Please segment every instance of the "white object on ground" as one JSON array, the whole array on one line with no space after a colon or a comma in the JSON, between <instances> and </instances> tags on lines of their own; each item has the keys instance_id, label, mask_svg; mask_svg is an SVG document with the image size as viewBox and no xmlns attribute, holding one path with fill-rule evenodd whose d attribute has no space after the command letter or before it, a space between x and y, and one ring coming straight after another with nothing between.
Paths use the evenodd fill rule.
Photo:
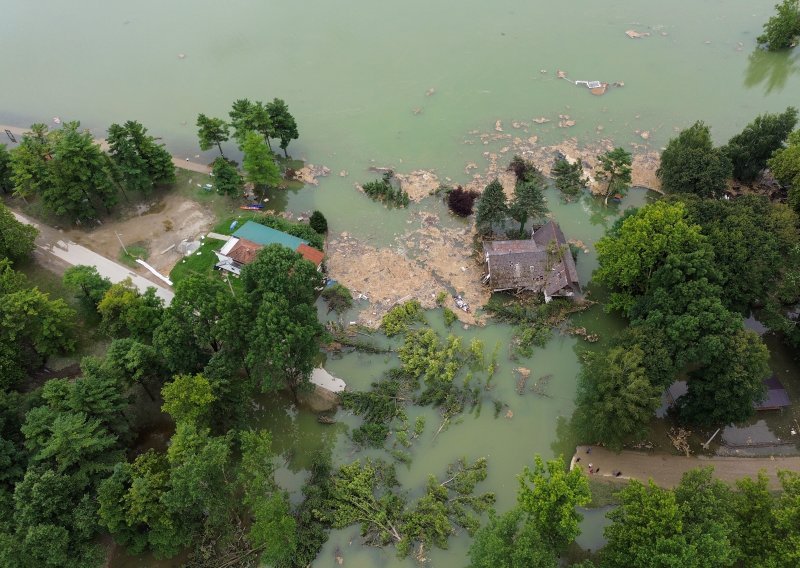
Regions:
<instances>
[{"instance_id":1,"label":"white object on ground","mask_svg":"<svg viewBox=\"0 0 800 568\"><path fill-rule=\"evenodd\" d=\"M167 284L171 286L173 285L172 281L167 277L163 275L159 272L153 267L141 259L136 259L136 262L143 266L147 269L154 275Z\"/></svg>"},{"instance_id":2,"label":"white object on ground","mask_svg":"<svg viewBox=\"0 0 800 568\"><path fill-rule=\"evenodd\" d=\"M312 372L310 382L321 388L325 389L331 392L338 393L344 391L346 387L346 383L341 379L334 377L323 368L315 368Z\"/></svg>"}]
</instances>

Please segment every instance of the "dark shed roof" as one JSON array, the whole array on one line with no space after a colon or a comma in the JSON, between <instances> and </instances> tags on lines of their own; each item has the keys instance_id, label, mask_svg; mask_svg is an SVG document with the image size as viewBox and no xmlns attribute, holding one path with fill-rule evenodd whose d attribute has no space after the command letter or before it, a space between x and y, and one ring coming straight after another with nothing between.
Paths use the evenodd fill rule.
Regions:
<instances>
[{"instance_id":1,"label":"dark shed roof","mask_svg":"<svg viewBox=\"0 0 800 568\"><path fill-rule=\"evenodd\" d=\"M788 393L778 379L774 375L763 381L767 389L766 394L766 398L760 403L755 404L756 410L773 410L788 406L790 406L790 401Z\"/></svg>"}]
</instances>

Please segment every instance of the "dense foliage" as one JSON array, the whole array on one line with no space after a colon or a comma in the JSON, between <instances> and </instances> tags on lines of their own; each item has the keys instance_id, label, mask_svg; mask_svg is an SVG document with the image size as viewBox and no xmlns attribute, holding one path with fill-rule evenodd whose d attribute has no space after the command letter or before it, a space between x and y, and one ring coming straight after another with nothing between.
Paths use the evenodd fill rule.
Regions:
<instances>
[{"instance_id":1,"label":"dense foliage","mask_svg":"<svg viewBox=\"0 0 800 568\"><path fill-rule=\"evenodd\" d=\"M797 110L793 107L789 107L782 113L766 113L758 116L739 133L731 138L723 150L730 160L733 166L733 178L748 183L754 181L762 170L766 168L768 159L772 156L775 151L781 149L787 138L797 123Z\"/></svg>"},{"instance_id":2,"label":"dense foliage","mask_svg":"<svg viewBox=\"0 0 800 568\"><path fill-rule=\"evenodd\" d=\"M212 164L212 172L214 179L214 185L217 193L223 195L238 196L242 194L244 189L244 181L237 168L236 164L221 156L214 160Z\"/></svg>"},{"instance_id":3,"label":"dense foliage","mask_svg":"<svg viewBox=\"0 0 800 568\"><path fill-rule=\"evenodd\" d=\"M455 214L462 217L472 216L474 204L480 195L477 191L464 189L461 185L451 189L447 193L447 200L448 208Z\"/></svg>"},{"instance_id":4,"label":"dense foliage","mask_svg":"<svg viewBox=\"0 0 800 568\"><path fill-rule=\"evenodd\" d=\"M476 216L476 228L483 234L492 233L495 226L504 227L506 221L509 213L503 186L496 178L486 186L478 202Z\"/></svg>"},{"instance_id":5,"label":"dense foliage","mask_svg":"<svg viewBox=\"0 0 800 568\"><path fill-rule=\"evenodd\" d=\"M328 230L328 224L327 220L323 214L319 211L315 209L309 219L309 224L314 231L321 235L327 234Z\"/></svg>"},{"instance_id":6,"label":"dense foliage","mask_svg":"<svg viewBox=\"0 0 800 568\"><path fill-rule=\"evenodd\" d=\"M786 49L796 45L798 36L800 36L800 2L797 0L784 0L779 4L775 4L776 14L769 19L764 25L764 33L757 38L758 43L764 46L771 51L777 51Z\"/></svg>"},{"instance_id":7,"label":"dense foliage","mask_svg":"<svg viewBox=\"0 0 800 568\"><path fill-rule=\"evenodd\" d=\"M597 181L605 182L605 188L603 189L604 201L607 204L610 197L616 195L625 195L630 186L632 171L631 167L632 161L632 154L621 147L617 147L604 153L598 157L599 163L599 169L596 174Z\"/></svg>"},{"instance_id":8,"label":"dense foliage","mask_svg":"<svg viewBox=\"0 0 800 568\"><path fill-rule=\"evenodd\" d=\"M519 236L524 237L524 228L529 219L540 219L548 212L543 193L545 183L543 175L529 162L523 160L516 155L508 168L515 172L516 178L514 193L508 208L510 217L520 223L518 232Z\"/></svg>"},{"instance_id":9,"label":"dense foliage","mask_svg":"<svg viewBox=\"0 0 800 568\"><path fill-rule=\"evenodd\" d=\"M0 202L0 258L5 258L13 262L25 259L34 251L34 241L38 232L34 226L19 222L11 211Z\"/></svg>"},{"instance_id":10,"label":"dense foliage","mask_svg":"<svg viewBox=\"0 0 800 568\"><path fill-rule=\"evenodd\" d=\"M579 160L572 163L563 158L559 158L553 167L552 174L555 180L555 185L564 196L568 198L575 198L587 185L589 180L584 175L583 165Z\"/></svg>"},{"instance_id":11,"label":"dense foliage","mask_svg":"<svg viewBox=\"0 0 800 568\"><path fill-rule=\"evenodd\" d=\"M681 131L677 137L671 139L662 153L660 165L656 173L660 180L664 191L668 193L690 194L702 197L720 197L725 189L727 181L733 170L728 154L718 148L714 148L709 129L701 120Z\"/></svg>"},{"instance_id":12,"label":"dense foliage","mask_svg":"<svg viewBox=\"0 0 800 568\"><path fill-rule=\"evenodd\" d=\"M196 124L198 128L198 137L201 150L207 151L214 146L218 147L221 156L224 156L221 144L229 139L230 135L230 130L229 126L224 120L217 118L209 117L201 113L198 116Z\"/></svg>"},{"instance_id":13,"label":"dense foliage","mask_svg":"<svg viewBox=\"0 0 800 568\"><path fill-rule=\"evenodd\" d=\"M109 127L107 140L109 147L109 155L115 167L113 172L126 189L148 193L156 186L174 183L176 178L172 157L162 144L158 144L155 138L147 133L147 128L135 121L127 121L123 125L113 124Z\"/></svg>"}]
</instances>

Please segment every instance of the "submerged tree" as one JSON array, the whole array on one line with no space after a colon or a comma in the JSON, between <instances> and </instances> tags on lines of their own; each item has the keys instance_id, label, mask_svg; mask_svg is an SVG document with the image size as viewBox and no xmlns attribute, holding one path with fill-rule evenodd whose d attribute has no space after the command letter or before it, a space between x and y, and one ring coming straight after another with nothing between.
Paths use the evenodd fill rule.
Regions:
<instances>
[{"instance_id":1,"label":"submerged tree","mask_svg":"<svg viewBox=\"0 0 800 568\"><path fill-rule=\"evenodd\" d=\"M572 197L577 196L580 192L588 183L588 178L584 177L583 165L577 159L573 164L565 159L561 158L556 161L552 172L555 179L555 185L565 196Z\"/></svg>"},{"instance_id":2,"label":"submerged tree","mask_svg":"<svg viewBox=\"0 0 800 568\"><path fill-rule=\"evenodd\" d=\"M630 187L631 179L631 173L632 155L623 148L619 147L608 151L598 157L600 164L600 168L596 174L596 178L607 183L604 192L605 197L604 202L607 206L608 199L613 195L618 194L624 195Z\"/></svg>"},{"instance_id":3,"label":"submerged tree","mask_svg":"<svg viewBox=\"0 0 800 568\"><path fill-rule=\"evenodd\" d=\"M279 166L275 163L274 157L259 135L255 132L251 131L245 135L242 145L242 149L244 154L242 165L248 180L252 183L258 186L269 186L273 187L278 185L281 179Z\"/></svg>"},{"instance_id":4,"label":"submerged tree","mask_svg":"<svg viewBox=\"0 0 800 568\"><path fill-rule=\"evenodd\" d=\"M265 144L272 150L269 138L275 136L275 132L269 112L264 104L258 101L252 102L247 99L238 99L233 103L232 108L229 114L231 121L231 125L234 129L234 137L238 142L241 148L246 137L247 133L253 131L258 133L263 136Z\"/></svg>"},{"instance_id":5,"label":"submerged tree","mask_svg":"<svg viewBox=\"0 0 800 568\"><path fill-rule=\"evenodd\" d=\"M267 103L265 107L272 125L271 136L277 137L280 141L279 147L284 151L286 157L288 157L287 149L289 143L299 137L298 129L295 119L289 111L288 106L282 99L275 98L272 102Z\"/></svg>"},{"instance_id":6,"label":"submerged tree","mask_svg":"<svg viewBox=\"0 0 800 568\"><path fill-rule=\"evenodd\" d=\"M784 0L779 4L775 4L776 14L769 19L764 25L764 33L756 39L760 45L764 45L770 51L777 51L793 47L796 43L797 37L800 36L800 2L797 0Z\"/></svg>"},{"instance_id":7,"label":"submerged tree","mask_svg":"<svg viewBox=\"0 0 800 568\"><path fill-rule=\"evenodd\" d=\"M720 197L726 186L726 183L732 172L732 166L730 160L724 152L713 146L709 128L701 120L681 131L678 136L670 140L662 154L660 165L656 173L665 192L690 194L702 197Z\"/></svg>"}]
</instances>

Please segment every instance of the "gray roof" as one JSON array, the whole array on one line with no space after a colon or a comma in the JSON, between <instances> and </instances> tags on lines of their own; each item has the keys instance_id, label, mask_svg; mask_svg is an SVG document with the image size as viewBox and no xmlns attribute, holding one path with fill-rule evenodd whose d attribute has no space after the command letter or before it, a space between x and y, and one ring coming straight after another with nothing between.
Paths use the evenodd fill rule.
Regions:
<instances>
[{"instance_id":1,"label":"gray roof","mask_svg":"<svg viewBox=\"0 0 800 568\"><path fill-rule=\"evenodd\" d=\"M528 240L502 241L488 241L484 243L484 251L489 271L489 284L493 291L520 289L545 292L548 296L569 295L580 291L580 287L575 263L563 233L557 223L551 221L534 232L532 239Z\"/></svg>"}]
</instances>

